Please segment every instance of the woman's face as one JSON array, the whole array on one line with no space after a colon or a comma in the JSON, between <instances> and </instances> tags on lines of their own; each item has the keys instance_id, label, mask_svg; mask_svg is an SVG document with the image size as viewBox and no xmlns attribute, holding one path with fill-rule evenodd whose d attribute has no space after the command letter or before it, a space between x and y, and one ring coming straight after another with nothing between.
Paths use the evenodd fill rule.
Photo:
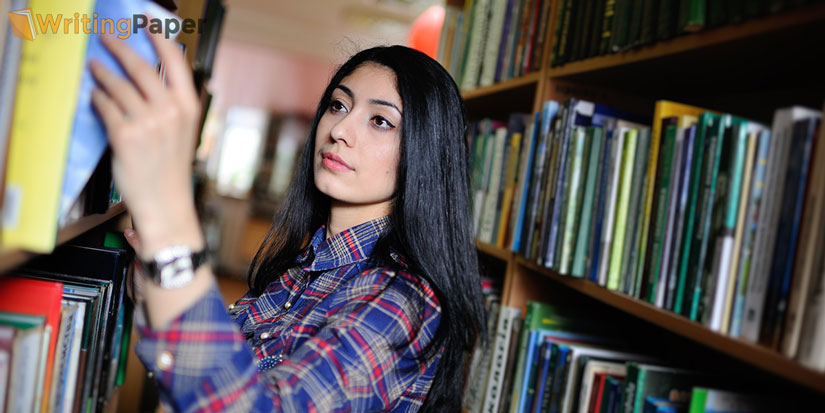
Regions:
<instances>
[{"instance_id":1,"label":"woman's face","mask_svg":"<svg viewBox=\"0 0 825 413\"><path fill-rule=\"evenodd\" d=\"M394 72L383 66L373 63L366 63L344 78L333 92L326 112L322 115L317 128L314 159L314 178L316 187L335 201L346 204L371 205L390 202L395 189L396 171L399 158L401 134L400 129L403 111L401 99L396 90L396 80Z\"/></svg>"}]
</instances>

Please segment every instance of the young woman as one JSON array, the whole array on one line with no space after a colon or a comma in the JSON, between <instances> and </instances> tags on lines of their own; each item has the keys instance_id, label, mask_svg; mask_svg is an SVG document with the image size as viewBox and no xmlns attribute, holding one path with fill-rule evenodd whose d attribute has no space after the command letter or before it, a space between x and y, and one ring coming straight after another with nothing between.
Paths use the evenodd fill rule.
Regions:
<instances>
[{"instance_id":1,"label":"young woman","mask_svg":"<svg viewBox=\"0 0 825 413\"><path fill-rule=\"evenodd\" d=\"M108 37L104 43L122 64L132 81L117 77L96 63L91 66L100 87L93 94L93 103L105 122L114 154L113 171L140 236L130 229L125 234L137 251L142 274L137 318L141 339L135 350L157 380L164 405L175 410L288 411L459 410L463 358L484 326L477 264L470 224L468 155L465 114L458 89L446 70L424 54L402 46L378 47L357 53L337 71L321 98L298 168L282 207L249 270L250 291L226 312L209 268L201 264L204 244L189 188L198 104L184 60L170 42L153 35L154 46L167 65L167 85L123 43Z\"/></svg>"}]
</instances>

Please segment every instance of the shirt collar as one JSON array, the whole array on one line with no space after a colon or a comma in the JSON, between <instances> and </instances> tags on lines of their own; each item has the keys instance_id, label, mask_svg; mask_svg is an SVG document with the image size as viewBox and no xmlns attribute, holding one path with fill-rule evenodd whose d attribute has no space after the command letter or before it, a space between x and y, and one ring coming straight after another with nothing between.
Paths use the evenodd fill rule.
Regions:
<instances>
[{"instance_id":1,"label":"shirt collar","mask_svg":"<svg viewBox=\"0 0 825 413\"><path fill-rule=\"evenodd\" d=\"M311 262L302 269L310 272L325 271L360 261L369 257L372 252L376 242L380 236L389 225L389 216L383 216L349 228L331 237L326 240L326 225L322 225L315 233L307 250L303 255L303 262L309 258Z\"/></svg>"}]
</instances>

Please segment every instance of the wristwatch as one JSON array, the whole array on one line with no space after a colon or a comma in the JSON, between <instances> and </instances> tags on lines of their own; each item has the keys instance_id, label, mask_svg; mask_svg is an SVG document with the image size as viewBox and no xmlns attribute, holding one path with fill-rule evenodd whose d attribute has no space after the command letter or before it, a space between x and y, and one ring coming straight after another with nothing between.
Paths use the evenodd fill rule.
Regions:
<instances>
[{"instance_id":1,"label":"wristwatch","mask_svg":"<svg viewBox=\"0 0 825 413\"><path fill-rule=\"evenodd\" d=\"M147 260L137 259L137 263L145 276L150 278L154 283L165 289L171 289L180 288L185 286L192 282L196 270L206 262L206 254L205 250L193 252L190 247L183 245L166 247L156 252L152 260Z\"/></svg>"}]
</instances>

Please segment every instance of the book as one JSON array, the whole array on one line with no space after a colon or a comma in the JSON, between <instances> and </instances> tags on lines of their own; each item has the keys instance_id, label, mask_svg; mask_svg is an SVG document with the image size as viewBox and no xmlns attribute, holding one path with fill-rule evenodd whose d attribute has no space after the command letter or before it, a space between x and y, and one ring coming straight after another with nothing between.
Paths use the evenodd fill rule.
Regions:
<instances>
[{"instance_id":1,"label":"book","mask_svg":"<svg viewBox=\"0 0 825 413\"><path fill-rule=\"evenodd\" d=\"M626 374L626 367L623 362L607 361L592 359L585 362L578 394L577 406L573 406L573 412L586 413L590 410L591 401L598 392L598 387L606 375L623 378ZM597 376L601 376L601 380L597 380Z\"/></svg>"},{"instance_id":2,"label":"book","mask_svg":"<svg viewBox=\"0 0 825 413\"><path fill-rule=\"evenodd\" d=\"M747 394L718 389L703 387L694 387L691 392L690 401L688 409L688 413L723 412L765 412L781 410L782 408L779 404L762 396L751 394Z\"/></svg>"},{"instance_id":3,"label":"book","mask_svg":"<svg viewBox=\"0 0 825 413\"><path fill-rule=\"evenodd\" d=\"M463 71L460 85L462 90L472 90L478 86L480 71L485 48L486 34L489 27L489 13L491 5L491 0L474 0L472 6L472 19L466 39L466 49L464 58Z\"/></svg>"},{"instance_id":4,"label":"book","mask_svg":"<svg viewBox=\"0 0 825 413\"><path fill-rule=\"evenodd\" d=\"M504 24L510 10L508 3L512 3L512 0L488 0L491 2L490 9L489 28L486 34L487 38L485 44L481 66L480 79L478 83L479 87L489 86L494 83L497 66L497 60L501 43L502 35L504 28Z\"/></svg>"},{"instance_id":5,"label":"book","mask_svg":"<svg viewBox=\"0 0 825 413\"><path fill-rule=\"evenodd\" d=\"M540 216L539 211L539 201L541 196L543 184L543 180L546 175L545 169L550 170L547 166L548 155L548 151L551 144L550 139L550 130L552 122L555 119L559 109L559 104L554 101L546 101L542 110L541 128L536 131L537 135L537 144L533 163L535 167L527 173L532 173L531 183L530 185L527 209L525 213L526 222L522 234L519 252L526 257L530 256L529 252L532 250L533 243L533 236Z\"/></svg>"},{"instance_id":6,"label":"book","mask_svg":"<svg viewBox=\"0 0 825 413\"><path fill-rule=\"evenodd\" d=\"M621 273L625 278L624 291L631 296L638 296L636 291L640 283L636 276L636 270L638 262L639 241L641 237L640 230L640 222L642 202L642 192L645 185L645 173L648 161L647 156L649 150L650 128L643 128L638 131L638 141L636 149L630 196L630 201L626 226L628 228L624 242L625 246L622 254L623 269Z\"/></svg>"},{"instance_id":7,"label":"book","mask_svg":"<svg viewBox=\"0 0 825 413\"><path fill-rule=\"evenodd\" d=\"M507 306L501 306L499 310L495 339L493 343L492 355L482 412L495 412L498 408L502 394L503 378L505 374L505 368L509 351L507 347L510 342L510 335L512 331L511 325L521 316L521 309Z\"/></svg>"},{"instance_id":8,"label":"book","mask_svg":"<svg viewBox=\"0 0 825 413\"><path fill-rule=\"evenodd\" d=\"M19 79L10 134L4 200L4 219L2 231L2 244L8 248L20 248L36 252L46 253L51 251L56 241L61 186L64 181L65 166L85 53L87 36L83 35L69 36L41 33L40 41L24 42L19 70ZM30 7L36 10L48 10L53 14L72 15L76 13L92 14L92 0L69 3L57 0L31 0ZM45 118L50 122L41 122Z\"/></svg>"},{"instance_id":9,"label":"book","mask_svg":"<svg viewBox=\"0 0 825 413\"><path fill-rule=\"evenodd\" d=\"M726 290L722 297L723 303L715 303L714 306L720 304L722 319L720 329L723 334L728 334L735 292L735 287L738 281L740 259L747 217L747 209L750 202L750 192L754 166L756 149L758 145L759 131L764 128L753 122L749 122L747 130L747 147L742 181L740 183L740 194L739 209L737 213L736 231L734 238L734 247L732 255Z\"/></svg>"},{"instance_id":10,"label":"book","mask_svg":"<svg viewBox=\"0 0 825 413\"><path fill-rule=\"evenodd\" d=\"M790 160L785 178L784 190L782 194L783 201L777 229L777 241L775 246L760 332L759 342L773 348L778 348L785 317L794 259L798 241L804 203L805 188L807 184L813 146L816 142L816 132L820 122L820 117L794 122L790 153Z\"/></svg>"},{"instance_id":11,"label":"book","mask_svg":"<svg viewBox=\"0 0 825 413\"><path fill-rule=\"evenodd\" d=\"M720 180L725 177L726 183L719 183L718 193L723 195L719 204L722 222L716 236L717 248L715 252L713 272L711 277L707 279L707 287L703 299L704 307L702 311L705 324L715 331L720 331L722 327L723 315L730 280L735 244L736 227L740 209L740 197L742 193L745 159L749 148L747 128L747 121L732 117L730 146L732 150L727 158L728 165L720 165Z\"/></svg>"},{"instance_id":12,"label":"book","mask_svg":"<svg viewBox=\"0 0 825 413\"><path fill-rule=\"evenodd\" d=\"M580 210L580 206L582 201L583 187L582 181L586 171L584 164L587 157L590 144L590 137L584 127L579 126L574 128L574 138L569 186L568 203L566 207L566 213L564 229L561 241L561 254L559 258L558 270L561 275L569 275L573 261L574 251L579 224L576 220L581 215Z\"/></svg>"},{"instance_id":13,"label":"book","mask_svg":"<svg viewBox=\"0 0 825 413\"><path fill-rule=\"evenodd\" d=\"M591 136L589 154L586 166L586 175L584 183L584 192L582 204L581 219L576 238L576 243L571 275L581 278L585 276L588 257L588 248L590 241L591 228L593 225L593 216L596 193L598 186L598 177L600 170L600 162L603 157L604 141L603 136L603 129L599 127L591 127L590 132Z\"/></svg>"},{"instance_id":14,"label":"book","mask_svg":"<svg viewBox=\"0 0 825 413\"><path fill-rule=\"evenodd\" d=\"M600 251L599 253L597 283L602 286L607 286L608 276L608 271L610 263L613 258L610 254L614 229L616 204L618 200L619 189L621 174L621 166L624 149L624 140L625 136L623 128L618 128L613 131L613 137L610 150L610 159L606 166L608 169L605 178L607 179L606 196L604 200L605 204L603 223L601 230L601 241L599 247Z\"/></svg>"},{"instance_id":15,"label":"book","mask_svg":"<svg viewBox=\"0 0 825 413\"><path fill-rule=\"evenodd\" d=\"M599 263L602 257L600 256L604 217L604 212L606 208L605 201L609 191L609 174L612 169L610 166L614 156L613 144L613 130L606 130L604 148L597 173L596 191L596 207L593 212L594 216L590 219L594 221L592 228L588 248L586 272L586 278L594 282L598 282L598 273Z\"/></svg>"},{"instance_id":16,"label":"book","mask_svg":"<svg viewBox=\"0 0 825 413\"><path fill-rule=\"evenodd\" d=\"M625 380L624 395L623 399L625 412L641 413L643 408L643 402L646 397L651 396L679 402L688 402L693 385L702 380L701 376L696 372L687 370L663 366L629 362L627 366L627 375Z\"/></svg>"},{"instance_id":17,"label":"book","mask_svg":"<svg viewBox=\"0 0 825 413\"><path fill-rule=\"evenodd\" d=\"M85 52L85 62L77 91L74 116L65 164L65 174L63 178L58 216L62 225L66 223L65 218L72 204L76 201L102 157L107 146L107 137L105 128L101 118L91 104L91 95L96 83L88 64L93 60L100 62L111 72L123 78L129 78L117 61L103 45L98 35L88 36ZM150 6L151 2L144 0L114 0L90 2L84 4L94 4L94 12L98 19L109 19L113 21L130 20L134 15L144 13ZM137 31L124 40L136 54L153 67L160 61L146 31ZM152 13L156 16L169 14L159 7L151 7Z\"/></svg>"},{"instance_id":18,"label":"book","mask_svg":"<svg viewBox=\"0 0 825 413\"><path fill-rule=\"evenodd\" d=\"M774 249L777 236L777 229L782 198L779 194L783 194L792 134L793 123L802 119L822 117L820 112L802 107L797 106L775 110L771 130L771 146L766 171L765 192L760 210L765 212L760 217L757 226L755 243L743 313L740 337L752 342L758 341Z\"/></svg>"},{"instance_id":19,"label":"book","mask_svg":"<svg viewBox=\"0 0 825 413\"><path fill-rule=\"evenodd\" d=\"M691 266L699 252L694 246L703 240L694 237L701 232L697 228L697 222L701 227L702 217L705 212L701 196L707 193L703 191L705 180L712 179L711 174L706 172L714 158L707 158L715 153L716 148L715 141L711 139L712 132L716 119L714 113L706 112L698 117L694 139L693 160L691 167L689 182L689 189L684 222L684 231L677 278L677 288L674 300L673 311L678 314L688 315L684 312L685 292L694 283L694 275Z\"/></svg>"},{"instance_id":20,"label":"book","mask_svg":"<svg viewBox=\"0 0 825 413\"><path fill-rule=\"evenodd\" d=\"M60 303L63 285L59 282L51 282L10 277L2 277L0 281L0 311L11 312L45 317L45 324L43 330L45 355L44 364L40 367L45 371L39 377L36 385L34 410L39 411L40 407L48 403L55 352L60 319Z\"/></svg>"},{"instance_id":21,"label":"book","mask_svg":"<svg viewBox=\"0 0 825 413\"><path fill-rule=\"evenodd\" d=\"M685 412L687 408L687 402L672 401L665 398L649 397L644 398L643 413L676 413Z\"/></svg>"},{"instance_id":22,"label":"book","mask_svg":"<svg viewBox=\"0 0 825 413\"><path fill-rule=\"evenodd\" d=\"M651 303L661 307L662 298L660 294L661 289L662 251L667 229L669 204L673 161L676 141L678 117L671 117L662 120L662 127L664 131L662 139L662 147L658 161L661 167L656 174L655 208L653 210L654 217L651 236L648 238L650 254L645 266L649 273L646 277L648 295L647 300Z\"/></svg>"},{"instance_id":23,"label":"book","mask_svg":"<svg viewBox=\"0 0 825 413\"><path fill-rule=\"evenodd\" d=\"M608 272L607 288L611 290L619 290L621 271L623 262L624 242L626 234L626 226L630 200L630 196L638 136L638 129L619 127L619 133L625 132L620 173L618 180L619 185L616 192L618 204L615 213L615 222L610 253L611 257Z\"/></svg>"},{"instance_id":24,"label":"book","mask_svg":"<svg viewBox=\"0 0 825 413\"><path fill-rule=\"evenodd\" d=\"M537 112L534 116L533 122L528 124L524 137L524 141L521 146L522 150L521 158L519 162L518 186L514 200L513 212L515 217L511 219L513 231L511 237L512 242L510 248L514 252L521 252L522 235L525 230L525 222L528 211L528 204L530 191L534 183L531 179L533 176L532 172L536 152L538 133L541 124L542 112Z\"/></svg>"},{"instance_id":25,"label":"book","mask_svg":"<svg viewBox=\"0 0 825 413\"><path fill-rule=\"evenodd\" d=\"M765 176L771 140L770 131L766 129L759 132L758 145L751 184L744 228L743 240L740 254L735 287L732 312L728 334L737 338L740 334L746 294L749 280L751 264L757 225L759 219L766 176Z\"/></svg>"},{"instance_id":26,"label":"book","mask_svg":"<svg viewBox=\"0 0 825 413\"><path fill-rule=\"evenodd\" d=\"M530 120L530 116L525 114L513 114L510 118L508 129L510 135L510 147L508 153L507 167L501 200L501 206L498 213L498 221L496 225L495 245L504 248L510 241L507 237L509 233L511 213L517 184L517 172L519 168L520 152L525 130L525 126Z\"/></svg>"},{"instance_id":27,"label":"book","mask_svg":"<svg viewBox=\"0 0 825 413\"><path fill-rule=\"evenodd\" d=\"M38 385L38 373L42 370L41 365L43 364L42 355L43 344L48 342L49 338L46 329L46 318L42 316L15 313L2 311L0 315L0 326L13 327L14 333L10 345L11 349L9 353L10 358L8 387L3 383L7 393L5 404L6 412L18 412L40 411L36 407L38 402L36 391Z\"/></svg>"},{"instance_id":28,"label":"book","mask_svg":"<svg viewBox=\"0 0 825 413\"><path fill-rule=\"evenodd\" d=\"M822 190L825 186L825 139L823 135L825 128L820 127L819 134L810 165L809 180L805 197L804 214L798 242L798 250L795 260L789 299L781 349L786 356L792 358L796 357L802 330L803 318L808 306L810 292L818 287L812 282L816 278L817 262L822 262L822 254L825 250L825 217L823 213L825 209L825 195Z\"/></svg>"}]
</instances>

